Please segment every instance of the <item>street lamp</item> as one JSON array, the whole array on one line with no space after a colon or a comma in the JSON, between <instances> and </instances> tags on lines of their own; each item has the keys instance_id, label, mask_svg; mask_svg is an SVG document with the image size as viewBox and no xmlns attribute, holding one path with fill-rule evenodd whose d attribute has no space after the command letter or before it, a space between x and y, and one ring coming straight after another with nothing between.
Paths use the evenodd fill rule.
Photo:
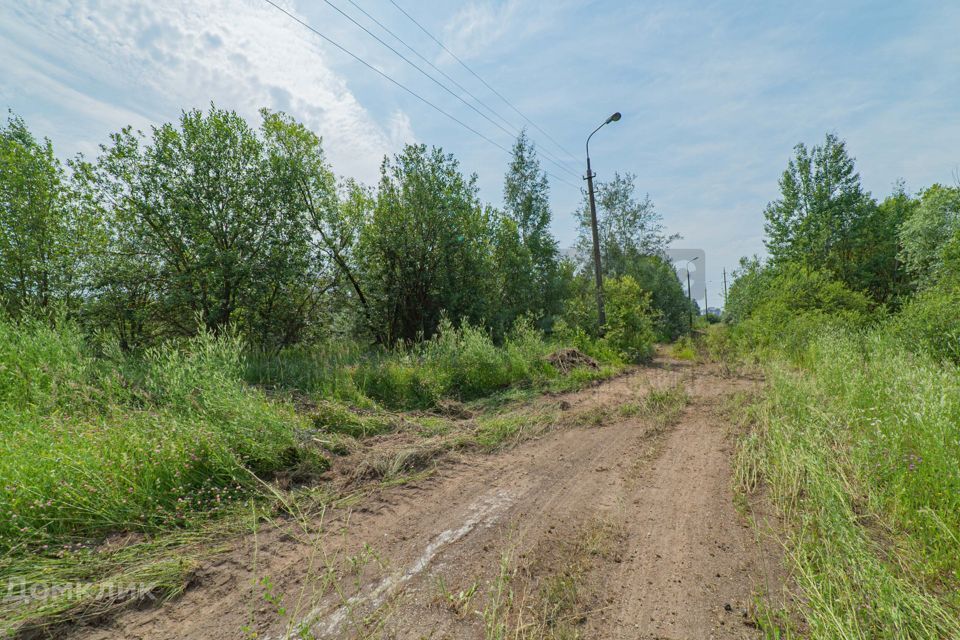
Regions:
<instances>
[{"instance_id":1,"label":"street lamp","mask_svg":"<svg viewBox=\"0 0 960 640\"><path fill-rule=\"evenodd\" d=\"M692 335L693 332L693 313L691 288L690 279L690 272L689 270L690 264L698 259L698 256L686 261L686 268L685 266L688 289L688 302L689 306L688 310L689 322L689 328Z\"/></svg>"},{"instance_id":2,"label":"street lamp","mask_svg":"<svg viewBox=\"0 0 960 640\"><path fill-rule=\"evenodd\" d=\"M591 163L589 153L589 142L593 135L606 125L621 120L621 112L616 112L608 118L588 136L586 143L587 169L587 175L591 221L596 288L596 294L598 311L599 331L602 335L604 329L605 321L604 301L603 301L601 261L597 217Z\"/></svg>"}]
</instances>

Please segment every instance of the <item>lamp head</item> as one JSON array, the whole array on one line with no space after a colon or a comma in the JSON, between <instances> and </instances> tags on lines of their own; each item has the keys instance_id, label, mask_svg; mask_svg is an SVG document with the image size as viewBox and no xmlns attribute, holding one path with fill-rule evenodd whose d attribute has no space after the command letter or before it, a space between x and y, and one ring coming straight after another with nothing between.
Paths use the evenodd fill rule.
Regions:
<instances>
[{"instance_id":1,"label":"lamp head","mask_svg":"<svg viewBox=\"0 0 960 640\"><path fill-rule=\"evenodd\" d=\"M613 114L607 119L605 124L608 124L612 122L616 122L620 120L622 116L620 112L616 112Z\"/></svg>"}]
</instances>

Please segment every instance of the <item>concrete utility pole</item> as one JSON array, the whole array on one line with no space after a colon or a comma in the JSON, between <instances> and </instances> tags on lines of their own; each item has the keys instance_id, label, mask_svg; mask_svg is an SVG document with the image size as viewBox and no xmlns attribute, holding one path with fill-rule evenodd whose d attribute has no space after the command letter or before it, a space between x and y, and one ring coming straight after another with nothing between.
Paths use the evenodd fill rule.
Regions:
<instances>
[{"instance_id":1,"label":"concrete utility pole","mask_svg":"<svg viewBox=\"0 0 960 640\"><path fill-rule=\"evenodd\" d=\"M689 267L691 263L696 261L699 258L695 257L690 260L686 261L686 270L688 289L688 303L689 307L688 311L689 323L689 328L691 335L693 332L693 315L692 298Z\"/></svg>"},{"instance_id":2,"label":"concrete utility pole","mask_svg":"<svg viewBox=\"0 0 960 640\"><path fill-rule=\"evenodd\" d=\"M621 119L621 114L617 111L589 135L586 142L587 170L586 179L588 183L589 200L593 246L593 256L594 260L599 330L603 335L606 320L604 305L601 260L598 226L593 181L594 175L592 171L589 153L589 143L592 136L604 126Z\"/></svg>"},{"instance_id":3,"label":"concrete utility pole","mask_svg":"<svg viewBox=\"0 0 960 640\"><path fill-rule=\"evenodd\" d=\"M723 270L723 274L724 296L724 306L726 305L727 299L727 280L725 268Z\"/></svg>"}]
</instances>

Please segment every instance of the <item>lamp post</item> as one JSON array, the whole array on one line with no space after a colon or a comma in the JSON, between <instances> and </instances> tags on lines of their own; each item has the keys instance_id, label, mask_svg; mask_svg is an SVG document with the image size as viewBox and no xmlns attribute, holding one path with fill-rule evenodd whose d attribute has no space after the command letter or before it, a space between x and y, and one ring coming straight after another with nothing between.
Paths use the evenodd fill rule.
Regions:
<instances>
[{"instance_id":1,"label":"lamp post","mask_svg":"<svg viewBox=\"0 0 960 640\"><path fill-rule=\"evenodd\" d=\"M689 307L688 312L690 333L693 334L693 323L692 300L690 277L690 272L689 270L690 264L699 258L695 257L686 261L686 268L685 266L688 289L688 303Z\"/></svg>"},{"instance_id":2,"label":"lamp post","mask_svg":"<svg viewBox=\"0 0 960 640\"><path fill-rule=\"evenodd\" d=\"M595 271L596 291L598 313L599 333L603 334L605 323L605 313L602 286L602 276L598 226L593 181L593 176L589 152L589 142L593 135L607 124L621 120L620 112L616 112L608 118L588 136L586 143L587 171L586 179L588 183L589 200L593 246L593 255Z\"/></svg>"}]
</instances>

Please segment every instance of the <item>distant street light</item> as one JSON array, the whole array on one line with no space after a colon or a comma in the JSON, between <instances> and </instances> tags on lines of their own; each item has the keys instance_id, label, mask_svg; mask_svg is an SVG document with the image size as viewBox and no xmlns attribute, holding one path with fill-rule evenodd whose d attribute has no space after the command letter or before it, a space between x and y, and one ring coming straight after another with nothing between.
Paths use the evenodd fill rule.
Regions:
<instances>
[{"instance_id":1,"label":"distant street light","mask_svg":"<svg viewBox=\"0 0 960 640\"><path fill-rule=\"evenodd\" d=\"M692 335L693 330L693 315L692 300L690 278L690 269L689 271L690 264L698 259L698 256L686 261L686 268L685 266L688 289L688 299L689 307L688 311L689 319L689 328Z\"/></svg>"},{"instance_id":2,"label":"distant street light","mask_svg":"<svg viewBox=\"0 0 960 640\"><path fill-rule=\"evenodd\" d=\"M598 226L593 181L593 176L589 152L589 142L594 134L606 125L621 120L621 112L615 112L602 124L591 133L586 142L587 168L587 175L591 221L591 225L593 244L593 254L595 270L596 292L599 326L599 332L603 333L606 320L604 306L601 261Z\"/></svg>"}]
</instances>

